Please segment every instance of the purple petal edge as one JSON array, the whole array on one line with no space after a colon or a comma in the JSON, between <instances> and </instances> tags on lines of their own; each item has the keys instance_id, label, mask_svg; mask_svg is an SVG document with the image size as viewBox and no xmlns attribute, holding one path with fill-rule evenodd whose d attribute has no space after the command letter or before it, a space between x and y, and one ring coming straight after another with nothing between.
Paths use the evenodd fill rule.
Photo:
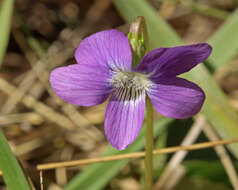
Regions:
<instances>
[{"instance_id":1,"label":"purple petal edge","mask_svg":"<svg viewBox=\"0 0 238 190\"><path fill-rule=\"evenodd\" d=\"M112 90L108 82L110 77L111 77L109 72L101 71L98 69L93 68L87 65L80 64L76 64L68 66L57 68L51 72L50 77L50 82L52 87L57 95L65 101L71 104L83 106L91 106L99 104L105 101L111 92Z\"/></svg>"},{"instance_id":2,"label":"purple petal edge","mask_svg":"<svg viewBox=\"0 0 238 190\"><path fill-rule=\"evenodd\" d=\"M170 48L161 48L155 49L150 52L146 55L144 57L141 62L135 69L137 71L145 73L149 73L152 74L152 78L154 78L158 79L166 77L166 78L170 77L174 77L183 73L187 72L200 63L207 59L207 57L211 54L212 50L212 48L209 44L205 43L200 43L196 44L183 46L179 46Z\"/></svg>"},{"instance_id":3,"label":"purple petal edge","mask_svg":"<svg viewBox=\"0 0 238 190\"><path fill-rule=\"evenodd\" d=\"M113 70L117 69L118 70L131 70L132 58L132 54L128 38L121 32L114 29L110 30L107 30L96 33L84 39L80 44L75 52L75 57L78 64L84 64L91 65L95 67L107 68Z\"/></svg>"},{"instance_id":4,"label":"purple petal edge","mask_svg":"<svg viewBox=\"0 0 238 190\"><path fill-rule=\"evenodd\" d=\"M182 119L190 117L196 114L200 111L205 99L205 94L201 88L195 84L191 82L181 78L175 78L167 79L164 81L158 84L154 84L152 88L148 91L148 94L151 100L153 105L157 111L163 115L171 118Z\"/></svg>"}]
</instances>

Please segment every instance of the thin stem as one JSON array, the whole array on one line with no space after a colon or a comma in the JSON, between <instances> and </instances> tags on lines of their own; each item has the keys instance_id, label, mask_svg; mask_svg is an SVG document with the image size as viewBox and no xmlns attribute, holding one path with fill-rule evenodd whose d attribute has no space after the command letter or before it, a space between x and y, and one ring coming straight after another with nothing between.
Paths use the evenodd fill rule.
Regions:
<instances>
[{"instance_id":1,"label":"thin stem","mask_svg":"<svg viewBox=\"0 0 238 190\"><path fill-rule=\"evenodd\" d=\"M43 190L44 190L43 176L43 171L41 169L39 173L40 175L40 189Z\"/></svg>"},{"instance_id":2,"label":"thin stem","mask_svg":"<svg viewBox=\"0 0 238 190\"><path fill-rule=\"evenodd\" d=\"M146 102L146 124L147 122L146 129L146 138L145 163L145 189L148 190L152 190L153 178L153 145L154 141L153 134L153 108L150 100L147 95Z\"/></svg>"},{"instance_id":3,"label":"thin stem","mask_svg":"<svg viewBox=\"0 0 238 190\"><path fill-rule=\"evenodd\" d=\"M47 170L59 168L74 167L82 165L90 164L94 163L107 162L118 160L126 159L139 158L145 157L145 152L133 152L135 153L119 154L121 155L112 156L108 156L96 158L85 159L70 161L52 163L42 164L37 165L37 170ZM235 139L229 139L217 141L199 143L187 146L178 146L172 147L156 150L153 151L153 154L156 155L167 154L176 152L181 151L188 151L197 150L214 147L216 146L234 143L238 143L238 138L233 138ZM1 176L1 172L0 170L0 174Z\"/></svg>"}]
</instances>

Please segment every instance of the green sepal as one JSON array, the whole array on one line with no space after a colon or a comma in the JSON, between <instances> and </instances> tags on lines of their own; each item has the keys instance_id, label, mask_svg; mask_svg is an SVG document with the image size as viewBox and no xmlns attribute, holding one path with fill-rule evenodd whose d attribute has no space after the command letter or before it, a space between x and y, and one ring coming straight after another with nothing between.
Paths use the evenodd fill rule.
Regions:
<instances>
[{"instance_id":1,"label":"green sepal","mask_svg":"<svg viewBox=\"0 0 238 190\"><path fill-rule=\"evenodd\" d=\"M130 28L128 35L128 37L131 47L133 55L133 67L137 66L138 65L145 54L148 53L149 49L149 42L147 30L145 21L144 17L139 16L131 23Z\"/></svg>"}]
</instances>

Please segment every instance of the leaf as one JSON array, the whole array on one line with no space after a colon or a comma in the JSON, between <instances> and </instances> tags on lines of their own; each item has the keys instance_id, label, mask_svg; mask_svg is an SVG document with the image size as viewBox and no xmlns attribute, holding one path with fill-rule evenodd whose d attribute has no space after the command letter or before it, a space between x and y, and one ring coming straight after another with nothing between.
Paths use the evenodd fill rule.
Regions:
<instances>
[{"instance_id":1,"label":"leaf","mask_svg":"<svg viewBox=\"0 0 238 190\"><path fill-rule=\"evenodd\" d=\"M200 161L190 160L192 161L187 161L183 162L183 164L186 168L186 176L193 177L197 177L207 179L210 181L217 182L221 182L225 184L230 184L229 177L228 177L223 165L222 164L219 160L205 161ZM237 169L237 163L234 163L235 168Z\"/></svg>"},{"instance_id":2,"label":"leaf","mask_svg":"<svg viewBox=\"0 0 238 190\"><path fill-rule=\"evenodd\" d=\"M0 168L3 173L3 177L8 189L9 190L28 190L32 189L30 188L22 170L21 169L18 163L10 149L10 148L8 145L7 141L1 131L0 132Z\"/></svg>"},{"instance_id":3,"label":"leaf","mask_svg":"<svg viewBox=\"0 0 238 190\"><path fill-rule=\"evenodd\" d=\"M216 32L209 41L213 48L213 52L211 56L209 58L209 66L214 70L215 70L222 66L226 63L238 53L238 35L235 34L238 34L238 10L236 10L221 27Z\"/></svg>"},{"instance_id":4,"label":"leaf","mask_svg":"<svg viewBox=\"0 0 238 190\"><path fill-rule=\"evenodd\" d=\"M85 170L76 175L64 189L65 190L80 190L78 189L87 190L99 190L104 188L113 177L121 171L129 161L129 159L125 159L127 160L122 160L114 161L103 163L99 163L91 165ZM109 156L117 155L125 153L129 153L141 150L144 146L145 126L144 126L141 131L139 135L133 144L130 145L126 150L120 151L114 149L109 146L107 151L105 155L103 156ZM154 134L157 136L171 121L172 120L167 118L163 118L156 121L155 120L154 129Z\"/></svg>"},{"instance_id":5,"label":"leaf","mask_svg":"<svg viewBox=\"0 0 238 190\"><path fill-rule=\"evenodd\" d=\"M9 37L11 22L11 17L13 9L14 1L15 0L3 0L1 4L0 11L0 28L1 26L0 33L0 67L2 62L7 46Z\"/></svg>"},{"instance_id":6,"label":"leaf","mask_svg":"<svg viewBox=\"0 0 238 190\"><path fill-rule=\"evenodd\" d=\"M206 100L204 105L202 111L205 115L207 119L213 126L221 137L225 139L228 138L233 138L237 137L238 131L238 118L236 114L229 105L226 98L224 94L213 80L211 76L203 64L201 64L183 76L192 81L194 81L202 87L206 94ZM144 16L147 23L149 36L151 44L151 49L157 48L161 46L170 46L181 45L182 41L174 30L157 14L155 9L152 7L144 0L139 1L135 0L113 0L113 2L119 11L126 20L130 22L138 16ZM238 158L238 144L229 145L229 146L236 157ZM230 51L228 48L223 51ZM217 60L216 55L213 59ZM214 49L218 47L215 46Z\"/></svg>"}]
</instances>

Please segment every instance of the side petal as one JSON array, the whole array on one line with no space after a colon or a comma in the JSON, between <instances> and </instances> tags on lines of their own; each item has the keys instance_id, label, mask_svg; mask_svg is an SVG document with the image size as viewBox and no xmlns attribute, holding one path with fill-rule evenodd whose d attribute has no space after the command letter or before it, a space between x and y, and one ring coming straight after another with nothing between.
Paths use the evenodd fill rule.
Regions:
<instances>
[{"instance_id":1,"label":"side petal","mask_svg":"<svg viewBox=\"0 0 238 190\"><path fill-rule=\"evenodd\" d=\"M116 30L108 30L96 33L84 39L80 44L75 53L75 56L77 63L81 64L81 63L97 67L115 70L115 69L126 70L130 70L132 62L132 54L129 42L127 37L123 33Z\"/></svg>"},{"instance_id":2,"label":"side petal","mask_svg":"<svg viewBox=\"0 0 238 190\"><path fill-rule=\"evenodd\" d=\"M142 60L135 70L146 73L151 73L152 77L155 78L170 77L174 77L178 75L188 71L200 63L207 59L207 57L211 54L212 48L209 44L205 43L201 43L197 44L191 45L172 47L173 48L160 48L153 50L146 55Z\"/></svg>"},{"instance_id":3,"label":"side petal","mask_svg":"<svg viewBox=\"0 0 238 190\"><path fill-rule=\"evenodd\" d=\"M113 93L106 110L105 122L104 127L105 125L105 131L107 138L113 147L119 150L122 150L129 146L135 139L139 133L140 130L143 123L145 106L145 92L141 91L134 91L133 89L123 88L124 89L119 89L114 92Z\"/></svg>"},{"instance_id":4,"label":"side petal","mask_svg":"<svg viewBox=\"0 0 238 190\"><path fill-rule=\"evenodd\" d=\"M51 72L50 77L50 82L56 94L65 101L71 104L83 106L91 106L99 104L105 101L109 95L111 91L110 83L109 81L111 76L109 71L100 70L99 68L94 68L88 65L80 64L75 64L69 66L57 68Z\"/></svg>"},{"instance_id":5,"label":"side petal","mask_svg":"<svg viewBox=\"0 0 238 190\"><path fill-rule=\"evenodd\" d=\"M202 89L195 84L184 79L180 78L174 78L164 81L159 84L154 84L148 92L147 92L151 100L153 105L158 112L165 116L172 118L177 118L179 119L191 117L199 112L203 104L205 99L205 95Z\"/></svg>"}]
</instances>

